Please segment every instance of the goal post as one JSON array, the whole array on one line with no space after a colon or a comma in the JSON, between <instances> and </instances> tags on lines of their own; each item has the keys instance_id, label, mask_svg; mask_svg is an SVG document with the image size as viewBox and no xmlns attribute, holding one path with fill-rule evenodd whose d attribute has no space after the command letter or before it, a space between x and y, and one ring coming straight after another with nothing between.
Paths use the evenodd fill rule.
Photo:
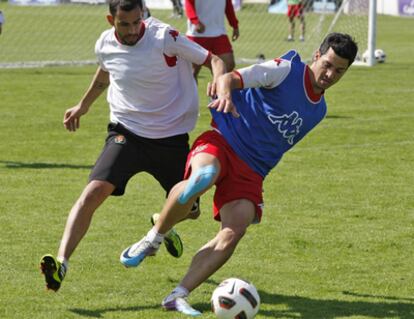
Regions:
<instances>
[{"instance_id":1,"label":"goal post","mask_svg":"<svg viewBox=\"0 0 414 319\"><path fill-rule=\"evenodd\" d=\"M291 49L296 49L304 60L311 60L315 51L326 34L331 31L348 33L354 37L359 46L359 50L356 64L362 62L362 54L368 49L371 53L366 65L373 65L375 61L374 56L376 28L375 24L376 10L376 0L302 0L304 4L305 37L303 41L299 41L300 27L300 19L295 19L294 41L287 41L290 25L286 13L287 7L286 0L239 0L240 8L236 13L239 22L240 36L238 40L232 43L237 64L250 64L262 59L276 58ZM33 67L53 65L95 64L94 45L101 32L109 27L106 18L108 7L100 1L84 0L62 0L54 5L15 5L2 1L0 5L0 10L4 13L6 20L0 39L0 68L17 67ZM184 34L186 30L186 19L173 17L171 8L151 7L152 0L145 0L153 16L173 26ZM60 0L19 0L25 2L37 2L58 1ZM95 4L79 3L82 1L88 1ZM228 35L231 35L231 29L228 25Z\"/></svg>"},{"instance_id":2,"label":"goal post","mask_svg":"<svg viewBox=\"0 0 414 319\"><path fill-rule=\"evenodd\" d=\"M372 66L375 64L376 60L374 54L376 47L376 16L377 0L370 0L369 20L368 31L368 45L367 43L368 58L367 62L366 62L368 66Z\"/></svg>"}]
</instances>

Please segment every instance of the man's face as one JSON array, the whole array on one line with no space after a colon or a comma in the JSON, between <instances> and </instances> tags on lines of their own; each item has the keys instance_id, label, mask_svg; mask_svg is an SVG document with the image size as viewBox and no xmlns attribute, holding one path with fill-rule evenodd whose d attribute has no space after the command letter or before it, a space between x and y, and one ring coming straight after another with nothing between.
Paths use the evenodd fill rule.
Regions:
<instances>
[{"instance_id":1,"label":"man's face","mask_svg":"<svg viewBox=\"0 0 414 319\"><path fill-rule=\"evenodd\" d=\"M115 16L109 15L107 17L108 22L114 27L117 35L122 44L129 45L134 45L138 41L140 32L141 32L143 18L142 17L142 11L138 6L136 8L130 11L124 11L118 8Z\"/></svg>"},{"instance_id":2,"label":"man's face","mask_svg":"<svg viewBox=\"0 0 414 319\"><path fill-rule=\"evenodd\" d=\"M313 71L314 79L314 83L312 83L315 91L319 91L326 90L340 80L347 70L349 61L346 59L339 56L334 52L332 48L329 48L325 54L321 55L319 51L315 54L315 59L311 66L311 70Z\"/></svg>"}]
</instances>

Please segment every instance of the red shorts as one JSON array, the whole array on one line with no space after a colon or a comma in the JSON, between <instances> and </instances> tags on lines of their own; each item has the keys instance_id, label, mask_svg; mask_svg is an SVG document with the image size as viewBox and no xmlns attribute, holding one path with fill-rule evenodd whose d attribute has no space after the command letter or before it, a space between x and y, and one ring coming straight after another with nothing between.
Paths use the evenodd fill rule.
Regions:
<instances>
[{"instance_id":1,"label":"red shorts","mask_svg":"<svg viewBox=\"0 0 414 319\"><path fill-rule=\"evenodd\" d=\"M188 179L191 173L190 161L196 154L203 153L207 153L213 155L219 160L221 167L220 174L215 184L216 188L214 195L213 209L214 219L220 221L220 209L227 203L239 199L247 199L254 203L256 210L256 218L254 223L260 222L262 215L263 201L262 192L263 178L257 173L252 170L244 161L240 159L220 133L214 130L205 132L196 139L188 156L185 174L185 179Z\"/></svg>"},{"instance_id":2,"label":"red shorts","mask_svg":"<svg viewBox=\"0 0 414 319\"><path fill-rule=\"evenodd\" d=\"M220 55L230 53L234 52L233 51L231 44L227 35L220 35L222 36L214 37L199 37L187 36L187 38L197 43L214 54L216 55Z\"/></svg>"},{"instance_id":3,"label":"red shorts","mask_svg":"<svg viewBox=\"0 0 414 319\"><path fill-rule=\"evenodd\" d=\"M302 17L303 15L303 5L301 4L297 4L299 5L288 5L288 7L287 16L291 18L296 17Z\"/></svg>"}]
</instances>

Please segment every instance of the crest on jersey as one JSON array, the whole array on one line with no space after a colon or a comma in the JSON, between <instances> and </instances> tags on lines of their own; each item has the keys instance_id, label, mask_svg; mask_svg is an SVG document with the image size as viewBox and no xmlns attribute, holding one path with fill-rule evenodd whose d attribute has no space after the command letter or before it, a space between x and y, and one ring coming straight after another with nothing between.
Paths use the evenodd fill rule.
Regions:
<instances>
[{"instance_id":1,"label":"crest on jersey","mask_svg":"<svg viewBox=\"0 0 414 319\"><path fill-rule=\"evenodd\" d=\"M280 58L275 58L274 60L276 63L278 67L282 61L282 59Z\"/></svg>"},{"instance_id":2,"label":"crest on jersey","mask_svg":"<svg viewBox=\"0 0 414 319\"><path fill-rule=\"evenodd\" d=\"M290 114L285 114L281 116L276 116L268 113L268 118L272 124L277 125L278 130L287 141L291 145L293 145L295 136L299 134L301 125L302 127L303 120L295 110Z\"/></svg>"},{"instance_id":3,"label":"crest on jersey","mask_svg":"<svg viewBox=\"0 0 414 319\"><path fill-rule=\"evenodd\" d=\"M170 30L169 33L173 38L176 43L177 39L177 38L179 34L179 32L175 30Z\"/></svg>"},{"instance_id":4,"label":"crest on jersey","mask_svg":"<svg viewBox=\"0 0 414 319\"><path fill-rule=\"evenodd\" d=\"M114 140L115 143L118 144L124 144L126 143L126 139L125 136L121 135L117 135Z\"/></svg>"}]
</instances>

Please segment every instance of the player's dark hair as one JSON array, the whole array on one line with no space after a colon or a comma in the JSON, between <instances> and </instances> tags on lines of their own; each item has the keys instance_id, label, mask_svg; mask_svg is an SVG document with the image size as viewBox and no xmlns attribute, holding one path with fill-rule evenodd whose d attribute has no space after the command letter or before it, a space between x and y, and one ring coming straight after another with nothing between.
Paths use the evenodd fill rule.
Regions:
<instances>
[{"instance_id":1,"label":"player's dark hair","mask_svg":"<svg viewBox=\"0 0 414 319\"><path fill-rule=\"evenodd\" d=\"M138 7L143 11L143 7L142 0L109 0L109 10L112 16L115 16L118 9L120 9L124 11L130 11Z\"/></svg>"},{"instance_id":2,"label":"player's dark hair","mask_svg":"<svg viewBox=\"0 0 414 319\"><path fill-rule=\"evenodd\" d=\"M337 33L329 33L325 38L320 46L319 50L321 55L325 54L331 47L335 53L342 58L347 59L349 62L348 66L350 66L354 61L358 51L358 47L357 44L351 36L347 34Z\"/></svg>"}]
</instances>

